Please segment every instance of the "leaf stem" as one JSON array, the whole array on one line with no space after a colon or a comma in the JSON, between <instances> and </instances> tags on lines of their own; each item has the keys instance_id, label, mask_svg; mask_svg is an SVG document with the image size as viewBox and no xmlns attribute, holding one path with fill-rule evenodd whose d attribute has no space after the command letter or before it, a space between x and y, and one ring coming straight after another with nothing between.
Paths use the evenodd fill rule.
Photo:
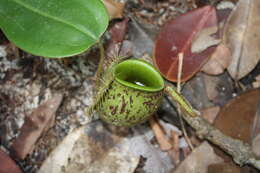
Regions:
<instances>
[{"instance_id":1,"label":"leaf stem","mask_svg":"<svg viewBox=\"0 0 260 173\"><path fill-rule=\"evenodd\" d=\"M96 77L96 88L99 88L100 87L100 83L101 77L103 73L103 67L105 59L105 52L103 44L102 45L101 41L99 41L98 44L100 52L100 58L96 74L95 79Z\"/></svg>"}]
</instances>

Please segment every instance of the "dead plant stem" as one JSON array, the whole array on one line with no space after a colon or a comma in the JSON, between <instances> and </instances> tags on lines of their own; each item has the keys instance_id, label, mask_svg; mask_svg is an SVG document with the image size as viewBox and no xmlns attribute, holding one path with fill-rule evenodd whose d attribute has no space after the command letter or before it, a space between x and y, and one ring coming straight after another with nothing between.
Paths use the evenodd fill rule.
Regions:
<instances>
[{"instance_id":1,"label":"dead plant stem","mask_svg":"<svg viewBox=\"0 0 260 173\"><path fill-rule=\"evenodd\" d=\"M177 110L179 119L184 137L191 150L194 150L194 148L187 134L186 127L185 129L184 123L182 118L181 113L180 105L178 103L177 107ZM177 92L180 93L181 93L181 78L182 74L183 62L183 53L179 53L181 54L178 54L178 68L177 85Z\"/></svg>"}]
</instances>

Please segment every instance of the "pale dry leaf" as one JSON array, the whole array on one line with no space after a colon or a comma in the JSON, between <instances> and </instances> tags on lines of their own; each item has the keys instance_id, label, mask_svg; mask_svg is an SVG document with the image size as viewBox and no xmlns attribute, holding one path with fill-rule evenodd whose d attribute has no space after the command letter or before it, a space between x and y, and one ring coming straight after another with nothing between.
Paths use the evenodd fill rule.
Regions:
<instances>
[{"instance_id":1,"label":"pale dry leaf","mask_svg":"<svg viewBox=\"0 0 260 173\"><path fill-rule=\"evenodd\" d=\"M259 75L255 77L255 80L252 84L254 89L255 88L260 88L260 75Z\"/></svg>"},{"instance_id":2,"label":"pale dry leaf","mask_svg":"<svg viewBox=\"0 0 260 173\"><path fill-rule=\"evenodd\" d=\"M55 116L55 114L58 108L61 103L63 97L61 94L57 94L52 98L47 101L34 110L30 116L26 117L25 122L22 127L19 136L15 139L11 148L11 154L15 156L18 159L24 159L28 154L32 152L37 141L40 137L50 126Z\"/></svg>"},{"instance_id":3,"label":"pale dry leaf","mask_svg":"<svg viewBox=\"0 0 260 173\"><path fill-rule=\"evenodd\" d=\"M216 49L215 51L207 63L203 65L201 71L210 75L218 75L224 72L224 71L228 66L230 64L231 58L230 51L225 45L221 44L219 44Z\"/></svg>"},{"instance_id":4,"label":"pale dry leaf","mask_svg":"<svg viewBox=\"0 0 260 173\"><path fill-rule=\"evenodd\" d=\"M222 1L218 3L217 6L217 10L229 9L233 9L235 5L234 4L233 2L227 1Z\"/></svg>"},{"instance_id":5,"label":"pale dry leaf","mask_svg":"<svg viewBox=\"0 0 260 173\"><path fill-rule=\"evenodd\" d=\"M233 10L230 15L225 25L223 37L224 44L226 44L230 49L232 57L232 60L228 68L229 73L234 79L238 80L242 78L252 71L257 64L260 59L260 17L259 19L260 13L260 0L240 0L237 5Z\"/></svg>"},{"instance_id":6,"label":"pale dry leaf","mask_svg":"<svg viewBox=\"0 0 260 173\"><path fill-rule=\"evenodd\" d=\"M62 172L62 167L63 167L67 165L69 160L69 156L76 142L79 138L84 132L84 127L82 127L73 131L69 134L63 140L48 157L43 163L38 173L58 173Z\"/></svg>"},{"instance_id":7,"label":"pale dry leaf","mask_svg":"<svg viewBox=\"0 0 260 173\"><path fill-rule=\"evenodd\" d=\"M110 18L110 20L117 18L121 18L123 17L123 13L125 4L120 2L117 2L113 0L103 0L103 2L108 11Z\"/></svg>"},{"instance_id":8,"label":"pale dry leaf","mask_svg":"<svg viewBox=\"0 0 260 173\"><path fill-rule=\"evenodd\" d=\"M0 49L0 57L5 57L7 54L6 50L6 46L2 46L1 44Z\"/></svg>"},{"instance_id":9,"label":"pale dry leaf","mask_svg":"<svg viewBox=\"0 0 260 173\"><path fill-rule=\"evenodd\" d=\"M204 29L196 34L192 42L191 51L193 53L199 53L203 51L212 46L214 46L220 43L221 40L216 38L213 36L218 30L217 26L212 26L214 27L209 27Z\"/></svg>"},{"instance_id":10,"label":"pale dry leaf","mask_svg":"<svg viewBox=\"0 0 260 173\"><path fill-rule=\"evenodd\" d=\"M119 133L119 128L116 128L117 132L111 129L107 129L107 127L99 121L95 121L93 122L81 127L70 133L54 151L50 155L46 160L40 169L39 173L93 173L101 172L108 173L133 173L137 166L139 162L139 157L133 156L129 151L128 146L122 143L124 134L120 136L115 133Z\"/></svg>"},{"instance_id":11,"label":"pale dry leaf","mask_svg":"<svg viewBox=\"0 0 260 173\"><path fill-rule=\"evenodd\" d=\"M215 164L223 162L223 159L218 156L215 154L213 149L207 142L203 142L200 146L195 149L179 166L173 173L207 173L208 166L212 164Z\"/></svg>"}]
</instances>

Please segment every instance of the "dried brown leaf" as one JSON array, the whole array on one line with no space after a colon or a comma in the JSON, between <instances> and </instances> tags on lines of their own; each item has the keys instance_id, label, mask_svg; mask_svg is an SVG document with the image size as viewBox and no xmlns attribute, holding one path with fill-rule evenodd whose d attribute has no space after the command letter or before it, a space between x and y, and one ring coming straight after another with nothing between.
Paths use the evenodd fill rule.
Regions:
<instances>
[{"instance_id":1,"label":"dried brown leaf","mask_svg":"<svg viewBox=\"0 0 260 173\"><path fill-rule=\"evenodd\" d=\"M202 71L210 75L218 75L224 72L225 69L229 66L231 59L230 50L224 45L222 44L218 45L218 46L213 54L207 63L205 64L204 65L201 70Z\"/></svg>"},{"instance_id":2,"label":"dried brown leaf","mask_svg":"<svg viewBox=\"0 0 260 173\"><path fill-rule=\"evenodd\" d=\"M125 4L123 3L117 2L113 0L103 0L103 2L107 9L110 17L110 20L117 18L121 18L123 17L123 13Z\"/></svg>"},{"instance_id":3,"label":"dried brown leaf","mask_svg":"<svg viewBox=\"0 0 260 173\"><path fill-rule=\"evenodd\" d=\"M260 27L259 29L260 23L260 0L240 0L237 5L233 10L230 15L225 26L224 31L223 39L224 43L229 47L231 51L232 59L231 63L228 68L229 73L234 79L238 80L242 78L252 71L257 64L260 59Z\"/></svg>"},{"instance_id":4,"label":"dried brown leaf","mask_svg":"<svg viewBox=\"0 0 260 173\"><path fill-rule=\"evenodd\" d=\"M227 103L221 110L214 123L215 126L219 129L225 134L230 136L231 137L239 139L244 141L245 142L250 143L251 141L252 132L253 124L255 117L256 110L258 105L258 101L260 100L260 89L253 89L255 90L250 90L236 97Z\"/></svg>"},{"instance_id":5,"label":"dried brown leaf","mask_svg":"<svg viewBox=\"0 0 260 173\"><path fill-rule=\"evenodd\" d=\"M209 107L204 109L200 111L202 114L202 115L208 122L213 123L215 119L216 118L218 113L219 113L220 109L220 107L218 106L212 106L214 107Z\"/></svg>"},{"instance_id":6,"label":"dried brown leaf","mask_svg":"<svg viewBox=\"0 0 260 173\"><path fill-rule=\"evenodd\" d=\"M208 167L208 173L244 173L246 172L241 172L241 170L238 166L230 164L231 163L220 163L218 164L213 164Z\"/></svg>"},{"instance_id":7,"label":"dried brown leaf","mask_svg":"<svg viewBox=\"0 0 260 173\"><path fill-rule=\"evenodd\" d=\"M49 128L52 123L54 119L55 113L57 110L62 100L62 95L58 94L51 99L47 101L34 110L30 116L26 117L25 121L21 129L20 135L18 137L14 142L11 148L11 154L17 158L18 159L23 159L29 154L33 151L35 144L42 134Z\"/></svg>"}]
</instances>

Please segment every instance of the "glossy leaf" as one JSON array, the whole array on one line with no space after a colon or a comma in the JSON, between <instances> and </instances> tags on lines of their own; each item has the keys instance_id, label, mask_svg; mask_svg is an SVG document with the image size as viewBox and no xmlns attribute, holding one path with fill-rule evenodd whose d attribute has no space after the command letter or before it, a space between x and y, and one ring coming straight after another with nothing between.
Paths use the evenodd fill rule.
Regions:
<instances>
[{"instance_id":1,"label":"glossy leaf","mask_svg":"<svg viewBox=\"0 0 260 173\"><path fill-rule=\"evenodd\" d=\"M177 81L178 67L178 53L184 53L182 76L181 80L185 81L192 77L201 67L208 59L215 49L219 41L212 36L217 30L217 21L216 12L214 8L210 6L206 6L187 13L177 18L166 23L160 32L158 37L156 43L154 51L154 61L160 71L164 77L171 81L175 82ZM198 49L194 51L191 50L192 47L198 47ZM210 41L206 41L200 38L206 38ZM193 44L201 44L196 46Z\"/></svg>"},{"instance_id":2,"label":"glossy leaf","mask_svg":"<svg viewBox=\"0 0 260 173\"><path fill-rule=\"evenodd\" d=\"M109 19L106 9L100 0L42 0L32 1L34 0L0 0L0 27L7 37L10 40L22 49L33 54L48 57L62 57L71 56L82 52L98 41L99 37L103 34L107 27Z\"/></svg>"}]
</instances>

